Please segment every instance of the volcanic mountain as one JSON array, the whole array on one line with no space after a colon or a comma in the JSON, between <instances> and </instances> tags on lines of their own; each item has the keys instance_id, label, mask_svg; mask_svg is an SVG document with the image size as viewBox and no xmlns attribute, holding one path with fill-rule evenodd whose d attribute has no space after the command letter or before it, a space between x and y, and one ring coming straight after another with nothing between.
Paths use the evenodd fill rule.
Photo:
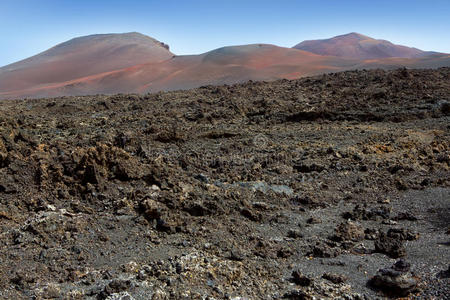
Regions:
<instances>
[{"instance_id":1,"label":"volcanic mountain","mask_svg":"<svg viewBox=\"0 0 450 300\"><path fill-rule=\"evenodd\" d=\"M428 53L416 49L392 45L401 52L390 51L389 55L368 49L382 58L374 58L375 54L371 56L361 54L363 46L355 47L355 43L367 45L372 41L377 41L356 33L334 38L335 49L329 53L315 53L311 48L307 51L295 48L287 48L266 44L258 44L224 47L197 55L176 56L169 51L167 45L149 37L136 33L95 35L75 39L59 45L28 59L0 68L0 99L27 97L48 97L95 94L132 93L140 93L193 88L205 85L233 84L250 80L262 80L293 79L305 76L354 69L371 69L376 68L391 69L400 67L421 68L433 68L450 65L450 55ZM378 43L389 45L386 41Z\"/></svg>"},{"instance_id":2,"label":"volcanic mountain","mask_svg":"<svg viewBox=\"0 0 450 300\"><path fill-rule=\"evenodd\" d=\"M357 33L351 33L338 36L329 39L315 40L307 40L300 43L293 47L294 48L310 52L321 55L326 55L366 60L367 59L378 59L394 57L403 58L419 58L433 54L436 52L428 52L417 49L395 44L385 40L376 39Z\"/></svg>"},{"instance_id":3,"label":"volcanic mountain","mask_svg":"<svg viewBox=\"0 0 450 300\"><path fill-rule=\"evenodd\" d=\"M285 78L292 79L304 76L343 70L356 66L361 61L319 55L304 51L265 44L248 45L224 47L199 55L176 56L161 62L152 62L66 81L56 82L49 85L36 86L21 90L2 94L0 89L0 97L4 98L18 96L37 97L49 97L63 95L81 95L103 93L107 94L118 93L142 93L166 90L187 89L206 85L229 84L252 80L273 80Z\"/></svg>"},{"instance_id":4,"label":"volcanic mountain","mask_svg":"<svg viewBox=\"0 0 450 300\"><path fill-rule=\"evenodd\" d=\"M0 92L21 90L33 87L47 86L55 83L62 82L97 74L151 62L156 63L170 58L174 55L168 50L168 46L154 39L139 33L126 33L124 34L105 34L93 35L76 38L60 44L48 50L27 59L0 68Z\"/></svg>"}]
</instances>

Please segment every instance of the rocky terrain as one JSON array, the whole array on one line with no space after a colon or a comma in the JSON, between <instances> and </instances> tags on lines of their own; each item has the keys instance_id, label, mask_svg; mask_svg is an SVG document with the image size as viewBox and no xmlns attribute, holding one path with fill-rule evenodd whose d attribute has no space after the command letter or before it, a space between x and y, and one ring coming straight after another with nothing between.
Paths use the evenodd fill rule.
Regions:
<instances>
[{"instance_id":1,"label":"rocky terrain","mask_svg":"<svg viewBox=\"0 0 450 300\"><path fill-rule=\"evenodd\" d=\"M128 94L1 101L0 113L0 299L381 299L387 297L407 297L411 299L445 299L450 293L450 226L450 67L435 70L351 71L289 81L255 82L224 86L205 86L198 89L141 95Z\"/></svg>"}]
</instances>

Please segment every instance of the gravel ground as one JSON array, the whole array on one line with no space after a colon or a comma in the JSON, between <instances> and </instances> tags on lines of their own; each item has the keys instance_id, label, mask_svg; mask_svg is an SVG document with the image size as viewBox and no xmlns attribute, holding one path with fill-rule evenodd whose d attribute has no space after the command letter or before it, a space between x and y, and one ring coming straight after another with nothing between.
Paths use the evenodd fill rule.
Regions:
<instances>
[{"instance_id":1,"label":"gravel ground","mask_svg":"<svg viewBox=\"0 0 450 300\"><path fill-rule=\"evenodd\" d=\"M412 299L444 299L449 296L450 190L450 68L435 70L351 71L290 81L254 82L229 86L207 86L192 90L142 95L103 95L31 100L3 100L0 112L0 299L380 299L388 297L408 297Z\"/></svg>"}]
</instances>

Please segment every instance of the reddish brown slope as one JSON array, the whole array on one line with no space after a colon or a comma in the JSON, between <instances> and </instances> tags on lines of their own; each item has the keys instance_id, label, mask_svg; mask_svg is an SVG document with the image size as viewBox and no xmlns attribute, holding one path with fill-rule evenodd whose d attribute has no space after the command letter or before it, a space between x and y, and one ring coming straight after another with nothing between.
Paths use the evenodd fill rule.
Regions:
<instances>
[{"instance_id":1,"label":"reddish brown slope","mask_svg":"<svg viewBox=\"0 0 450 300\"><path fill-rule=\"evenodd\" d=\"M338 36L329 39L317 40L310 40L304 41L293 47L294 48L322 55L327 55L365 60L366 59L377 59L394 57L407 58L418 58L433 54L433 52L427 52L414 48L394 44L388 41L375 39L358 33L352 33Z\"/></svg>"},{"instance_id":2,"label":"reddish brown slope","mask_svg":"<svg viewBox=\"0 0 450 300\"><path fill-rule=\"evenodd\" d=\"M404 67L414 69L433 69L443 67L450 67L450 55L446 54L440 55L433 55L421 58L410 59L408 58L389 58L373 60L368 60L362 61L358 66L357 64L356 69L373 69L378 68L387 70L400 68Z\"/></svg>"},{"instance_id":3,"label":"reddish brown slope","mask_svg":"<svg viewBox=\"0 0 450 300\"><path fill-rule=\"evenodd\" d=\"M355 60L322 56L299 50L279 47L271 45L257 44L251 45L226 47L214 50L201 55L185 56L179 56L163 62L144 64L118 70L81 78L52 85L44 85L30 89L0 94L0 97L36 96L43 97L63 95L80 95L102 93L114 93L145 92L165 90L185 89L210 84L223 84L241 82L249 80L273 80L283 78L291 79L326 72L344 70L356 65L361 61Z\"/></svg>"},{"instance_id":4,"label":"reddish brown slope","mask_svg":"<svg viewBox=\"0 0 450 300\"><path fill-rule=\"evenodd\" d=\"M200 55L182 56L174 56L158 42L147 37L145 41L149 42L148 47L143 49L142 56L128 56L131 52L119 47L114 55L108 56L109 48L92 45L92 48L98 49L97 59L91 59L88 64L81 59L79 47L62 55L52 55L60 58L57 62L50 61L38 56L11 66L15 66L17 71L0 71L0 99L27 97L53 97L65 95L73 95L127 93L142 93L166 90L187 89L210 84L215 85L235 83L250 80L274 80L283 78L292 79L315 74L365 68L370 69L377 68L390 69L404 66L412 68L431 68L450 66L450 55L434 55L418 58L389 58L365 60L334 56L324 56L301 50L264 44L224 47ZM28 68L19 69L20 64L26 64ZM54 66L48 70L39 66ZM56 72L55 68L62 68L64 72ZM137 49L143 48L139 43L135 43ZM20 83L15 85L4 84L8 82ZM56 76L57 74L66 74L68 77ZM40 80L39 74L43 74L44 80ZM142 35L133 34L140 40ZM69 44L65 48L74 48ZM105 40L102 45L110 43ZM119 65L125 63L125 68ZM30 77L34 80L24 80Z\"/></svg>"},{"instance_id":5,"label":"reddish brown slope","mask_svg":"<svg viewBox=\"0 0 450 300\"><path fill-rule=\"evenodd\" d=\"M169 51L167 46L150 37L137 33L128 33L124 34L104 34L87 36L73 39L67 42L58 45L33 57L0 68L0 91L4 92L34 88L44 85L49 85L101 73L149 62L159 62L170 58L174 55Z\"/></svg>"}]
</instances>

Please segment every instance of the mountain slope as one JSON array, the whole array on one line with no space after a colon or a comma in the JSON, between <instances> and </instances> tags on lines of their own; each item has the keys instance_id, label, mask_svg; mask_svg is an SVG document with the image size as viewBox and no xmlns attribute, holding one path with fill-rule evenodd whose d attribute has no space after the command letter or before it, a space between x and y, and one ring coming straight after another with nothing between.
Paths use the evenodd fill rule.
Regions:
<instances>
[{"instance_id":1,"label":"mountain slope","mask_svg":"<svg viewBox=\"0 0 450 300\"><path fill-rule=\"evenodd\" d=\"M321 55L327 55L352 58L357 59L376 59L393 57L408 58L420 58L432 54L432 52L427 52L414 48L394 44L388 41L375 39L358 33L349 33L349 34L337 36L329 39L317 40L308 40L300 43L293 47L294 48L310 52Z\"/></svg>"},{"instance_id":2,"label":"mountain slope","mask_svg":"<svg viewBox=\"0 0 450 300\"><path fill-rule=\"evenodd\" d=\"M12 96L34 96L45 97L63 95L79 95L103 93L109 94L113 93L150 92L165 90L187 89L210 84L228 84L252 80L274 80L284 78L290 79L327 72L338 71L357 65L361 61L355 60L322 56L299 50L263 44L224 47L200 55L182 56L177 56L159 63L150 63L138 65L128 68L85 77L60 83L14 92L8 95L0 93L0 97Z\"/></svg>"},{"instance_id":3,"label":"mountain slope","mask_svg":"<svg viewBox=\"0 0 450 300\"><path fill-rule=\"evenodd\" d=\"M96 35L74 39L28 59L0 68L0 99L27 97L51 97L94 94L141 93L193 88L205 85L233 84L250 80L266 81L280 79L293 79L316 74L358 69L391 69L400 67L419 68L450 67L450 56L446 54L435 54L401 46L397 46L385 41L375 40L359 34L350 34L323 41L321 45L332 45L325 49L334 55L325 55L299 49L278 47L274 45L258 44L224 47L198 55L174 56L166 45L146 36L136 33ZM304 42L302 47L317 41ZM366 45L379 45L373 47Z\"/></svg>"},{"instance_id":4,"label":"mountain slope","mask_svg":"<svg viewBox=\"0 0 450 300\"><path fill-rule=\"evenodd\" d=\"M58 45L44 52L24 60L0 68L0 91L10 91L58 82L62 82L78 78L124 68L148 62L158 62L169 59L173 56L166 45L150 37L137 33L126 33L124 34L107 34L93 35L76 38Z\"/></svg>"}]
</instances>

